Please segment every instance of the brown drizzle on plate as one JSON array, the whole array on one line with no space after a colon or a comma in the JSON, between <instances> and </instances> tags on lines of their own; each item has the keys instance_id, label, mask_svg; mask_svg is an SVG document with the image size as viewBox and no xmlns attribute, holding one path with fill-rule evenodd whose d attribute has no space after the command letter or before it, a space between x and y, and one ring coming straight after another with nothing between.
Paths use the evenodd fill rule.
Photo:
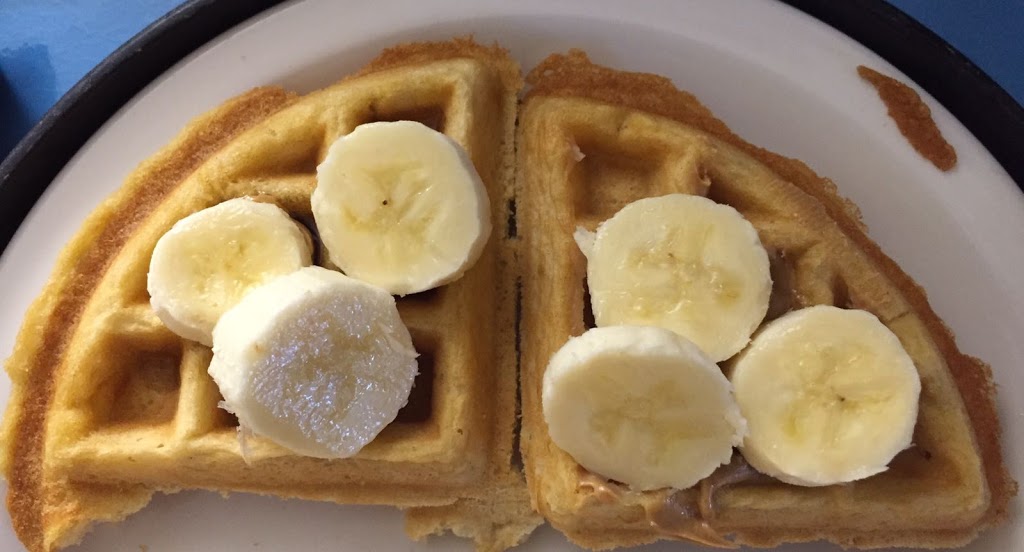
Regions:
<instances>
[{"instance_id":1,"label":"brown drizzle on plate","mask_svg":"<svg viewBox=\"0 0 1024 552\"><path fill-rule=\"evenodd\" d=\"M945 139L933 119L929 108L914 89L895 79L864 66L858 66L857 71L860 76L875 87L880 97L887 108L889 116L894 120L901 133L918 152L942 171L948 171L954 167L957 161L956 151Z\"/></svg>"}]
</instances>

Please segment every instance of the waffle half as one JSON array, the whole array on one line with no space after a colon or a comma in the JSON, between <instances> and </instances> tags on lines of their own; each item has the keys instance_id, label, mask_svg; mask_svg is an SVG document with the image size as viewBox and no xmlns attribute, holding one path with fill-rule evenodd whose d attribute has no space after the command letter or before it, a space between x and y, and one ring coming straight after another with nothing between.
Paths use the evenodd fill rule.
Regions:
<instances>
[{"instance_id":1,"label":"waffle half","mask_svg":"<svg viewBox=\"0 0 1024 552\"><path fill-rule=\"evenodd\" d=\"M461 280L438 289L398 299L398 308L420 355L420 371L409 403L379 437L352 459L328 460L300 456L260 438L247 438L243 455L235 418L217 406L221 396L207 372L211 349L171 334L150 309L146 283L150 255L158 238L181 217L231 198L256 195L275 202L316 233L309 206L317 167L333 140L365 122L414 119L447 134L465 148L486 185L497 230L507 219L513 188L513 143L517 96L521 83L519 68L503 50L457 40L444 43L406 45L389 49L359 73L321 91L301 96L276 88L261 88L232 100L195 120L166 148L140 166L91 217L63 253L52 278L31 309L7 368L15 385L4 424L3 469L10 483L8 504L18 536L32 551L49 550L76 542L93 521L118 520L146 505L153 492L195 488L409 508L409 532L418 536L449 529L476 539L480 549L503 549L522 540L541 520L530 508L521 470L512 464L517 385L515 357L513 259L505 234L496 230L478 262Z\"/></svg>"},{"instance_id":2,"label":"waffle half","mask_svg":"<svg viewBox=\"0 0 1024 552\"><path fill-rule=\"evenodd\" d=\"M523 450L530 490L536 509L574 542L595 549L641 544L668 538L686 538L714 545L774 546L780 543L822 539L853 547L909 546L930 547L961 545L1003 519L1016 485L1005 471L989 367L959 352L952 336L930 307L922 290L867 237L856 208L838 195L834 185L802 164L743 142L691 95L676 89L667 79L650 74L624 73L591 64L582 52L550 56L526 77L532 87L520 112L518 147L520 233L522 237L522 356ZM549 358L572 336L581 334L588 326L585 259L571 237L578 224L591 230L632 200L670 193L700 194L738 209L755 227L770 255L774 285L768 319L802 306L826 304L870 310L898 336L919 370L923 388L913 447L897 455L887 472L852 484L813 488L792 486L748 471L740 458L687 491L635 492L587 473L549 439L541 405L542 376Z\"/></svg>"}]
</instances>

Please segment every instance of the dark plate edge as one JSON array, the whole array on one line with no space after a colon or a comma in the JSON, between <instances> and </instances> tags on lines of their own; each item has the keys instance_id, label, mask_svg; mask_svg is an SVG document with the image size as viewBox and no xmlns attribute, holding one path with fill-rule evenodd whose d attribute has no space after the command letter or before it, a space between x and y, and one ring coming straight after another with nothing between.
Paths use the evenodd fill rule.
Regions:
<instances>
[{"instance_id":1,"label":"dark plate edge","mask_svg":"<svg viewBox=\"0 0 1024 552\"><path fill-rule=\"evenodd\" d=\"M222 33L273 6L283 0L190 0L154 22L111 54L64 95L0 163L0 255L48 185L89 138L133 96L176 63ZM1011 96L967 58L927 28L883 0L781 0L826 23L877 53L912 79L952 113L983 144L1024 192L1024 109Z\"/></svg>"},{"instance_id":2,"label":"dark plate edge","mask_svg":"<svg viewBox=\"0 0 1024 552\"><path fill-rule=\"evenodd\" d=\"M23 221L54 178L93 134L111 117L140 91L175 64L217 36L282 1L275 0L190 0L167 13L121 46L88 73L65 94L59 100L15 147L0 164L0 255L4 251Z\"/></svg>"},{"instance_id":3,"label":"dark plate edge","mask_svg":"<svg viewBox=\"0 0 1024 552\"><path fill-rule=\"evenodd\" d=\"M950 44L920 23L892 5L880 0L781 0L844 33L873 51L896 67L930 94L949 111L980 141L1024 192L1024 108L989 76Z\"/></svg>"}]
</instances>

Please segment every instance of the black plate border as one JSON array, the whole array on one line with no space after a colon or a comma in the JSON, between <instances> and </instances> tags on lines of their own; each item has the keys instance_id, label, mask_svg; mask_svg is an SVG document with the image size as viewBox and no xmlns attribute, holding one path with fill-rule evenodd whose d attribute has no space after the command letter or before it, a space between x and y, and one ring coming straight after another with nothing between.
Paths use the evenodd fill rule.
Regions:
<instances>
[{"instance_id":1,"label":"black plate border","mask_svg":"<svg viewBox=\"0 0 1024 552\"><path fill-rule=\"evenodd\" d=\"M46 114L0 164L0 255L52 180L83 145L120 108L167 69L225 31L282 2L278 0L191 0L161 17L115 51L77 83ZM927 28L883 0L781 0L852 37L897 67L948 109L988 149L1024 193L1024 108L966 57Z\"/></svg>"}]
</instances>

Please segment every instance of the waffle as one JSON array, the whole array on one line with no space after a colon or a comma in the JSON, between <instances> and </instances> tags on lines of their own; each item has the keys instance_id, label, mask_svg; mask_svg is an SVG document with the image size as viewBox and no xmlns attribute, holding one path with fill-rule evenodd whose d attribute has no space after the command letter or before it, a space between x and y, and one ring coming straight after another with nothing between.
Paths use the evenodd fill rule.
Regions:
<instances>
[{"instance_id":1,"label":"waffle","mask_svg":"<svg viewBox=\"0 0 1024 552\"><path fill-rule=\"evenodd\" d=\"M835 186L802 164L743 142L688 93L676 89L667 79L653 75L621 72L591 64L581 51L549 57L530 73L518 131L518 212L522 249L522 445L530 491L535 507L573 542L595 550L679 537L717 546L774 546L781 543L824 539L845 546L869 548L887 546L937 547L962 545L1004 518L1016 485L1004 469L990 368L958 351L952 335L929 306L923 291L868 238L856 208L838 195ZM871 311L899 337L919 370L923 388L913 446L898 455L885 473L849 484L815 488L791 486L753 472L740 456L692 489L636 492L587 472L550 441L541 406L542 376L549 358L569 339L593 324L587 303L585 259L571 237L578 224L591 230L632 200L670 193L699 194L736 208L755 226L770 256L774 283L768 320L802 306L828 304Z\"/></svg>"},{"instance_id":2,"label":"waffle","mask_svg":"<svg viewBox=\"0 0 1024 552\"><path fill-rule=\"evenodd\" d=\"M181 217L231 198L254 195L274 201L316 234L309 206L317 167L333 140L365 122L413 119L446 133L466 149L488 190L496 229L507 220L513 185L513 142L520 69L503 50L460 39L444 43L403 45L387 50L359 73L323 90L302 97L278 88L257 88L196 119L167 147L136 169L120 190L98 208L62 254L51 279L30 310L7 368L15 385L3 426L3 468L10 484L8 503L17 535L31 551L52 550L78 541L93 521L118 520L143 507L155 492L194 488L364 504L387 504L407 508L409 534L421 536L449 529L475 539L481 550L502 549L521 541L541 520L531 510L521 469L513 465L516 394L513 258L506 235L496 230L478 262L463 278L442 288L397 299L419 355L420 369L410 401L392 424L352 459L328 460L300 456L259 437L239 441L237 419L217 406L222 397L207 371L211 349L175 336L150 309L146 283L150 255L158 238Z\"/></svg>"}]
</instances>

